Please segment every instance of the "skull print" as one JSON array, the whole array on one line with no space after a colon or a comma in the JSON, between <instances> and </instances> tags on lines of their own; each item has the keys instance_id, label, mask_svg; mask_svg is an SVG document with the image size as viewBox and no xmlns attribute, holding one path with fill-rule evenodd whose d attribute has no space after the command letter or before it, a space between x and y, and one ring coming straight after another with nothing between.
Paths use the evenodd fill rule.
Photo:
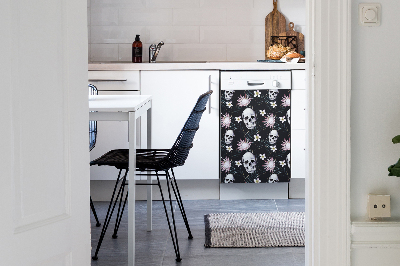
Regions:
<instances>
[{"instance_id":1,"label":"skull print","mask_svg":"<svg viewBox=\"0 0 400 266\"><path fill-rule=\"evenodd\" d=\"M271 174L271 175L268 180L268 183L272 183L279 182L279 178L278 178L277 174Z\"/></svg>"},{"instance_id":2,"label":"skull print","mask_svg":"<svg viewBox=\"0 0 400 266\"><path fill-rule=\"evenodd\" d=\"M229 175L226 175L224 182L227 183L233 183L234 181L235 180L233 175L231 174L227 174Z\"/></svg>"},{"instance_id":3,"label":"skull print","mask_svg":"<svg viewBox=\"0 0 400 266\"><path fill-rule=\"evenodd\" d=\"M279 92L279 90L277 89L270 89L268 92L269 100L276 100L277 96Z\"/></svg>"},{"instance_id":4,"label":"skull print","mask_svg":"<svg viewBox=\"0 0 400 266\"><path fill-rule=\"evenodd\" d=\"M225 93L225 100L231 100L234 93L234 90L226 90Z\"/></svg>"},{"instance_id":5,"label":"skull print","mask_svg":"<svg viewBox=\"0 0 400 266\"><path fill-rule=\"evenodd\" d=\"M271 130L268 136L269 145L270 144L272 145L276 144L277 140L279 136L278 132L276 131L278 130Z\"/></svg>"},{"instance_id":6,"label":"skull print","mask_svg":"<svg viewBox=\"0 0 400 266\"><path fill-rule=\"evenodd\" d=\"M225 144L229 144L228 145L232 143L234 136L235 136L233 130L227 130L225 134Z\"/></svg>"},{"instance_id":7,"label":"skull print","mask_svg":"<svg viewBox=\"0 0 400 266\"><path fill-rule=\"evenodd\" d=\"M244 123L248 130L249 129L254 129L256 126L256 113L251 108L246 108L243 112L242 114L242 118Z\"/></svg>"},{"instance_id":8,"label":"skull print","mask_svg":"<svg viewBox=\"0 0 400 266\"><path fill-rule=\"evenodd\" d=\"M247 173L254 173L256 170L256 158L251 152L247 152L243 155L242 160L242 162L245 169Z\"/></svg>"}]
</instances>

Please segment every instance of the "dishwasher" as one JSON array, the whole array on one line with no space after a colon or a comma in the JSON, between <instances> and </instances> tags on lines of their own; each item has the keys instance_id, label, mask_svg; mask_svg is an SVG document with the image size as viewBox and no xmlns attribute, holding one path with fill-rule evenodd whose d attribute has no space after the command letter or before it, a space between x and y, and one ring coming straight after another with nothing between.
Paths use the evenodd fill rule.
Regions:
<instances>
[{"instance_id":1,"label":"dishwasher","mask_svg":"<svg viewBox=\"0 0 400 266\"><path fill-rule=\"evenodd\" d=\"M291 151L290 147L291 129L291 106L290 102L291 96L291 71L220 71L220 121L219 126L220 138L220 183L266 183L289 182L291 175Z\"/></svg>"}]
</instances>

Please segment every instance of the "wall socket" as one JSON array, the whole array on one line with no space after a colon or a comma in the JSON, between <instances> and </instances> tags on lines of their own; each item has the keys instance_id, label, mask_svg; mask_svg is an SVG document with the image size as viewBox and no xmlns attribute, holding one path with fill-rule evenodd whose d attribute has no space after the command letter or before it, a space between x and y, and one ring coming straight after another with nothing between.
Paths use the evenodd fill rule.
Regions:
<instances>
[{"instance_id":1,"label":"wall socket","mask_svg":"<svg viewBox=\"0 0 400 266\"><path fill-rule=\"evenodd\" d=\"M373 219L385 217L391 217L390 204L390 195L381 195L369 194L368 197L368 206L367 204L368 211L368 215L370 219Z\"/></svg>"}]
</instances>

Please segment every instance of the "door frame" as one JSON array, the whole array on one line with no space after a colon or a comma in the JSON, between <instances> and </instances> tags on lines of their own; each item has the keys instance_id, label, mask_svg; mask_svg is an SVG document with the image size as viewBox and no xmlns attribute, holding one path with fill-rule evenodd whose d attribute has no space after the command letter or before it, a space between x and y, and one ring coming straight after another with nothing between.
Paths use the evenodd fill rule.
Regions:
<instances>
[{"instance_id":1,"label":"door frame","mask_svg":"<svg viewBox=\"0 0 400 266\"><path fill-rule=\"evenodd\" d=\"M350 107L351 81L351 0L307 0L307 40L306 47L307 69L308 99L307 126L307 143L306 208L306 265L321 265L327 266L350 265L350 232L351 227L350 212Z\"/></svg>"}]
</instances>

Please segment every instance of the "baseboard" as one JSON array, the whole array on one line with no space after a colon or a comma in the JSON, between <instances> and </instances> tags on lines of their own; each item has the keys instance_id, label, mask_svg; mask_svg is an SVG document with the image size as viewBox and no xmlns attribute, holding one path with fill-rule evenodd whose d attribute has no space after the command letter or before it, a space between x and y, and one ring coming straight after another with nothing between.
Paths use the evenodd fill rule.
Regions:
<instances>
[{"instance_id":1,"label":"baseboard","mask_svg":"<svg viewBox=\"0 0 400 266\"><path fill-rule=\"evenodd\" d=\"M178 180L181 197L186 200L217 199L224 199L228 200L237 199L280 199L291 198L304 198L304 179L300 178L296 179L293 179L288 183L262 184L221 184L216 179L198 180ZM109 201L115 182L114 180L91 180L91 196L94 201ZM136 200L146 200L147 190L148 186L138 185L136 188ZM152 186L154 200L161 200L158 186ZM160 180L164 191L166 191L166 180ZM146 183L146 181L137 181L137 183ZM220 185L221 185L221 195L220 192ZM289 187L289 195L288 192L288 185Z\"/></svg>"},{"instance_id":2,"label":"baseboard","mask_svg":"<svg viewBox=\"0 0 400 266\"><path fill-rule=\"evenodd\" d=\"M289 198L305 198L305 178L291 178L290 182L289 183Z\"/></svg>"},{"instance_id":3,"label":"baseboard","mask_svg":"<svg viewBox=\"0 0 400 266\"><path fill-rule=\"evenodd\" d=\"M220 200L228 200L251 199L288 199L288 183L284 182L281 183L275 183L271 184L267 183L255 184L256 183L248 184L235 183L231 184L220 184Z\"/></svg>"}]
</instances>

